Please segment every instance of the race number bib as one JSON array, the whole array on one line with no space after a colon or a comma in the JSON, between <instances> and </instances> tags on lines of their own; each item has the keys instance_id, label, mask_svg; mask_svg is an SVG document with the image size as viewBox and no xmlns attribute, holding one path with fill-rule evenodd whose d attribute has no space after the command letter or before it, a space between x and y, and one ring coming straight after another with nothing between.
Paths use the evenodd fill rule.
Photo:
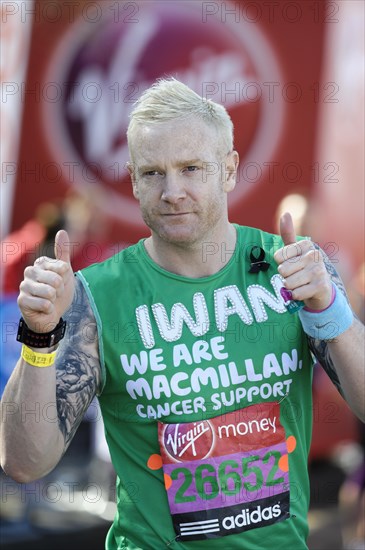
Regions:
<instances>
[{"instance_id":1,"label":"race number bib","mask_svg":"<svg viewBox=\"0 0 365 550\"><path fill-rule=\"evenodd\" d=\"M167 493L170 510L175 530L182 539L187 541L209 539L238 533L272 524L289 518L289 478L286 436L280 421L280 404L272 402L255 405L207 420L178 424L166 424L159 422L158 434L165 478L169 480Z\"/></svg>"}]
</instances>

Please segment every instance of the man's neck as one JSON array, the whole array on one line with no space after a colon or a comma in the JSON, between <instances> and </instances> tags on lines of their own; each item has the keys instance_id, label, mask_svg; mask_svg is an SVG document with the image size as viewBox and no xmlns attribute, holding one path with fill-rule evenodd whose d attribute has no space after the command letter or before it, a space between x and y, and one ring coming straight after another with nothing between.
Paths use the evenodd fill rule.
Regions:
<instances>
[{"instance_id":1,"label":"man's neck","mask_svg":"<svg viewBox=\"0 0 365 550\"><path fill-rule=\"evenodd\" d=\"M221 270L229 261L235 251L237 235L235 227L231 224L227 224L227 229L224 236L217 238L212 237L203 242L196 243L192 247L181 246L171 243L162 242L152 236L145 240L145 249L152 260L165 270L178 275L193 278L200 278L209 276L214 274Z\"/></svg>"}]
</instances>

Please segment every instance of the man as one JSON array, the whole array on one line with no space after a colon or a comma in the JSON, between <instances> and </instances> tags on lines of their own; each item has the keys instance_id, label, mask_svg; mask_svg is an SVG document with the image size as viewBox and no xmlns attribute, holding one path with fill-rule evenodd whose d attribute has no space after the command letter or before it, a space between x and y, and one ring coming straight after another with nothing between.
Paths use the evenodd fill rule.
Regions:
<instances>
[{"instance_id":1,"label":"man","mask_svg":"<svg viewBox=\"0 0 365 550\"><path fill-rule=\"evenodd\" d=\"M19 413L8 415L3 425L3 470L22 483L49 473L63 455L93 397L98 394L112 461L118 475L118 513L106 539L106 549L212 548L255 549L271 547L292 550L306 547L309 488L306 465L311 433L311 347L358 417L364 418L363 372L363 326L354 318L335 270L308 239L297 242L290 215L282 216L280 237L228 222L227 194L234 188L239 156L233 148L233 125L224 107L203 99L177 80L161 81L145 92L135 106L127 133L131 160L129 167L134 193L152 235L106 261L72 275L67 232L59 232L56 239L56 261L42 257L26 270L18 301L23 316L18 339L23 342L22 354L4 394L3 403L18 403ZM59 425L45 419L21 421L21 405L36 402L42 407L56 402Z\"/></svg>"}]
</instances>

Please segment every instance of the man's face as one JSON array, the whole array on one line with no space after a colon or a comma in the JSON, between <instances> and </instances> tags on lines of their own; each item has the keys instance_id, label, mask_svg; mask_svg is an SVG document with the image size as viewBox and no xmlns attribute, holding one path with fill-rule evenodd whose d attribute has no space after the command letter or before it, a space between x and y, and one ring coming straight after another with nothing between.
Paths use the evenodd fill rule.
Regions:
<instances>
[{"instance_id":1,"label":"man's face","mask_svg":"<svg viewBox=\"0 0 365 550\"><path fill-rule=\"evenodd\" d=\"M192 118L137 127L131 141L133 164L130 168L134 195L139 202L144 221L151 230L154 238L166 242L188 247L196 245L213 236L217 236L227 222L227 192L234 188L235 182L235 175L238 159L237 153L224 151L220 148L216 130L199 119Z\"/></svg>"}]
</instances>

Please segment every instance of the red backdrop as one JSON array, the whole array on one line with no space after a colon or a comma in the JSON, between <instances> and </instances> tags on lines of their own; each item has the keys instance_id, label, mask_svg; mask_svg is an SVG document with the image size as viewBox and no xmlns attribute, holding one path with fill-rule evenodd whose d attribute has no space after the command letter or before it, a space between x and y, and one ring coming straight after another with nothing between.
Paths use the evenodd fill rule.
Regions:
<instances>
[{"instance_id":1,"label":"red backdrop","mask_svg":"<svg viewBox=\"0 0 365 550\"><path fill-rule=\"evenodd\" d=\"M128 112L139 93L159 76L171 74L190 84L196 91L225 104L232 116L236 130L236 146L242 159L237 189L230 199L231 220L273 231L275 210L280 199L289 193L309 194L314 174L314 142L318 110L323 39L330 14L324 10L324 2L311 3L304 0L293 2L164 2L59 2L40 0L36 2L27 79L22 90L25 105L11 230L17 229L33 216L40 202L62 198L71 189L96 197L96 205L109 219L107 239L131 243L146 233L130 195L128 178L123 167L125 160L125 132Z\"/></svg>"}]
</instances>

